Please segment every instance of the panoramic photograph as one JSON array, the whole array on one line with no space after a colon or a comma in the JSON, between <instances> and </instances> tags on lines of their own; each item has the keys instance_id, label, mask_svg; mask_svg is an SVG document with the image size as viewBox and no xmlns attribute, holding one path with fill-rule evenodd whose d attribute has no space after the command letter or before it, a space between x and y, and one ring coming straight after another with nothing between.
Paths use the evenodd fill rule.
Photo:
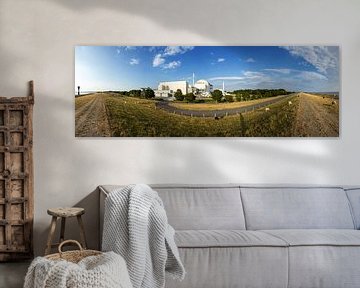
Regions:
<instances>
[{"instance_id":1,"label":"panoramic photograph","mask_svg":"<svg viewBox=\"0 0 360 288\"><path fill-rule=\"evenodd\" d=\"M339 137L339 107L340 103L339 46L75 46L75 136L80 137Z\"/></svg>"}]
</instances>

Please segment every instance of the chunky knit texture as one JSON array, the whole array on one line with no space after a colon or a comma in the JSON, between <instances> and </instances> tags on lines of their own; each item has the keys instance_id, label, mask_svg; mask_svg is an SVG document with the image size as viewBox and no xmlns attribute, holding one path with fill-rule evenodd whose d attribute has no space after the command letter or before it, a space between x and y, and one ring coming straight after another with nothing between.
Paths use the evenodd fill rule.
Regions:
<instances>
[{"instance_id":1,"label":"chunky knit texture","mask_svg":"<svg viewBox=\"0 0 360 288\"><path fill-rule=\"evenodd\" d=\"M121 256L111 252L100 255L87 257L83 259L77 264L63 260L54 261L43 257L37 257L31 264L29 268L25 279L24 288L82 288L94 287L103 288L132 288L125 261Z\"/></svg>"},{"instance_id":2,"label":"chunky knit texture","mask_svg":"<svg viewBox=\"0 0 360 288\"><path fill-rule=\"evenodd\" d=\"M131 281L134 288L161 288L165 286L165 271L170 274L173 278L181 280L185 277L185 271L180 259L177 247L174 240L174 229L168 224L165 210L162 201L156 192L148 186L143 184L129 186L112 192L107 198L105 202L105 207L103 237L102 246L103 251L113 251L121 255L126 261Z\"/></svg>"}]
</instances>

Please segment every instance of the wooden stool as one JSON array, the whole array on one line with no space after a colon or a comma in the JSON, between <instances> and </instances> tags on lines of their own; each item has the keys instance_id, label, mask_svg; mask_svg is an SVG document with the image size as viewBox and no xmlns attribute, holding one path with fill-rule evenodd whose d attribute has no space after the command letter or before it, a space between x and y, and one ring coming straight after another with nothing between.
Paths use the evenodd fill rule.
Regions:
<instances>
[{"instance_id":1,"label":"wooden stool","mask_svg":"<svg viewBox=\"0 0 360 288\"><path fill-rule=\"evenodd\" d=\"M45 254L46 255L50 254L52 247L56 247L64 240L65 226L66 222L66 218L73 217L77 217L78 222L80 230L80 235L82 247L85 249L87 247L83 222L81 217L85 212L84 208L72 207L74 208L51 208L47 210L47 213L52 216L51 224L46 247ZM61 219L60 242L52 244L52 240L54 235L58 217L62 218Z\"/></svg>"}]
</instances>

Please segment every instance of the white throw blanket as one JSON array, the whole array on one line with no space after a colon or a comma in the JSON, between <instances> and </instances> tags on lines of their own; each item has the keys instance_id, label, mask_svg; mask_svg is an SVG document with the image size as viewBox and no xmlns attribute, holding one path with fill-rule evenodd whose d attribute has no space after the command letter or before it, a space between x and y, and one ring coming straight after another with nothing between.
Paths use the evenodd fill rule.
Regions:
<instances>
[{"instance_id":1,"label":"white throw blanket","mask_svg":"<svg viewBox=\"0 0 360 288\"><path fill-rule=\"evenodd\" d=\"M24 288L86 288L90 287L105 288L132 288L132 287L124 259L120 256L112 252L111 252L100 255L87 257L83 259L77 264L62 260L55 261L42 257L38 257L34 259L29 268L25 278Z\"/></svg>"},{"instance_id":2,"label":"white throw blanket","mask_svg":"<svg viewBox=\"0 0 360 288\"><path fill-rule=\"evenodd\" d=\"M109 194L105 201L104 230L103 229L102 251L113 251L121 255L126 261L131 281L134 288L161 288L165 286L165 271L176 279L182 280L185 276L185 272L179 256L178 249L174 240L174 229L168 224L166 213L164 209L162 201L156 192L148 186L144 184L131 185L113 192Z\"/></svg>"}]
</instances>

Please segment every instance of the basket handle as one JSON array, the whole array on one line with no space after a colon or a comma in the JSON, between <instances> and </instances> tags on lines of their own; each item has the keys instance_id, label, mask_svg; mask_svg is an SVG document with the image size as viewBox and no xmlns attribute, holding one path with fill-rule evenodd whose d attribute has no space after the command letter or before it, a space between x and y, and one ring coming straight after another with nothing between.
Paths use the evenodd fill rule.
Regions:
<instances>
[{"instance_id":1,"label":"basket handle","mask_svg":"<svg viewBox=\"0 0 360 288\"><path fill-rule=\"evenodd\" d=\"M67 244L68 243L76 244L78 247L81 253L83 250L83 249L81 245L78 241L74 240L66 240L62 242L61 242L58 248L58 251L60 255L60 258L63 252L62 249L63 245Z\"/></svg>"}]
</instances>

